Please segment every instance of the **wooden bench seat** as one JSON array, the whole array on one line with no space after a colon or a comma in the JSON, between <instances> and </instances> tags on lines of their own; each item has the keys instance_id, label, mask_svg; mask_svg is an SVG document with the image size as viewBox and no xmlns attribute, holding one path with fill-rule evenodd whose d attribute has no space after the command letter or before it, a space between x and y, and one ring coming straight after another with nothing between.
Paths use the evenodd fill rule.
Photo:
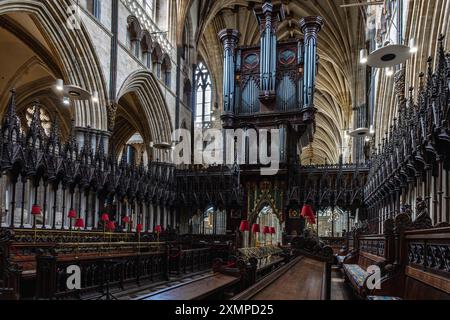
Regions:
<instances>
[{"instance_id":1,"label":"wooden bench seat","mask_svg":"<svg viewBox=\"0 0 450 320\"><path fill-rule=\"evenodd\" d=\"M366 299L370 291L367 284L368 279L371 274L368 270L370 266L375 266L379 267L381 272L384 273L384 268L388 262L385 256L384 246L385 240L384 236L367 236L360 239L361 246L358 250L354 250L342 259L342 271L346 280L351 286L354 292L359 298ZM369 242L371 243L370 250L367 245L363 245L365 241ZM373 247L381 248L373 251Z\"/></svg>"},{"instance_id":2,"label":"wooden bench seat","mask_svg":"<svg viewBox=\"0 0 450 320\"><path fill-rule=\"evenodd\" d=\"M216 273L185 283L165 289L160 290L148 295L140 297L134 300L203 300L212 298L217 299L223 298L223 295L226 290L240 283L239 277L219 273Z\"/></svg>"},{"instance_id":3,"label":"wooden bench seat","mask_svg":"<svg viewBox=\"0 0 450 320\"><path fill-rule=\"evenodd\" d=\"M398 263L392 266L392 271L385 276L381 281L381 288L372 291L367 299L376 300L450 300L450 227L421 230L414 230L406 231L400 238L400 254Z\"/></svg>"}]
</instances>

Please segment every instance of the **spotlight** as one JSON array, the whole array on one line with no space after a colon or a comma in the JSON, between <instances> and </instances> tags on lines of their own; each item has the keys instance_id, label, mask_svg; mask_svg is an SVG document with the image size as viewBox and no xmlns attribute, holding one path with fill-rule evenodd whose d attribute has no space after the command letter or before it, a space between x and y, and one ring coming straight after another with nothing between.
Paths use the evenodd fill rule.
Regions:
<instances>
[{"instance_id":1,"label":"spotlight","mask_svg":"<svg viewBox=\"0 0 450 320\"><path fill-rule=\"evenodd\" d=\"M64 83L62 79L57 79L56 82L56 89L59 91L63 91L64 89Z\"/></svg>"},{"instance_id":2,"label":"spotlight","mask_svg":"<svg viewBox=\"0 0 450 320\"><path fill-rule=\"evenodd\" d=\"M367 64L368 60L368 53L367 49L362 49L360 52L360 63L363 64Z\"/></svg>"},{"instance_id":3,"label":"spotlight","mask_svg":"<svg viewBox=\"0 0 450 320\"><path fill-rule=\"evenodd\" d=\"M67 106L70 105L70 101L69 97L64 97L63 100L63 104Z\"/></svg>"},{"instance_id":4,"label":"spotlight","mask_svg":"<svg viewBox=\"0 0 450 320\"><path fill-rule=\"evenodd\" d=\"M418 46L417 46L415 38L411 38L409 42L410 52L412 54L414 54L418 52Z\"/></svg>"}]
</instances>

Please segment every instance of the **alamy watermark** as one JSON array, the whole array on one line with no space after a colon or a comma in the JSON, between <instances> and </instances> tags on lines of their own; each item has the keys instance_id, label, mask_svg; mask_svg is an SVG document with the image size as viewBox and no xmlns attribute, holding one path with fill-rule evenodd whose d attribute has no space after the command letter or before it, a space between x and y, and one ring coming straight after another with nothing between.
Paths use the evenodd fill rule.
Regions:
<instances>
[{"instance_id":1,"label":"alamy watermark","mask_svg":"<svg viewBox=\"0 0 450 320\"><path fill-rule=\"evenodd\" d=\"M185 129L179 129L172 133L172 140L178 142L174 143L173 152L173 162L177 165L187 164L210 165L227 165L240 164L261 165L261 175L276 175L279 171L281 155L283 151L280 146L284 145L281 140L281 134L279 129L261 129L257 131L254 129L249 129L245 130L241 129L227 129L223 130L219 129L195 129L192 142L192 136L190 131Z\"/></svg>"}]
</instances>

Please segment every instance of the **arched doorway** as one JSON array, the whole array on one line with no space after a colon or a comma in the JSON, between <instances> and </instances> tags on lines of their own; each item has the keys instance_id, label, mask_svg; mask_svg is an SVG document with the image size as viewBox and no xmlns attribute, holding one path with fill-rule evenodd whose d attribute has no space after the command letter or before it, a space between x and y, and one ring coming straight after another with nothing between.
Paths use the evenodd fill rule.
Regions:
<instances>
[{"instance_id":1,"label":"arched doorway","mask_svg":"<svg viewBox=\"0 0 450 320\"><path fill-rule=\"evenodd\" d=\"M261 232L257 234L258 245L262 246L271 244L276 245L282 242L282 226L279 218L277 214L275 213L273 208L269 205L264 205L260 210L256 219L255 223L259 225ZM267 235L263 233L265 227L274 228L275 230L275 234L267 234Z\"/></svg>"}]
</instances>

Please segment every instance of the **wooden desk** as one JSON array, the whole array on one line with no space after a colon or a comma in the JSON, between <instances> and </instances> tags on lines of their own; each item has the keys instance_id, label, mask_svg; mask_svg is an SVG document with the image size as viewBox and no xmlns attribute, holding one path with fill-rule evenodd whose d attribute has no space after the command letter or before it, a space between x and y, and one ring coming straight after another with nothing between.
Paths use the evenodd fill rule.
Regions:
<instances>
[{"instance_id":1,"label":"wooden desk","mask_svg":"<svg viewBox=\"0 0 450 320\"><path fill-rule=\"evenodd\" d=\"M218 273L208 276L183 284L165 289L160 290L151 294L135 299L138 300L202 300L222 291L227 288L239 283L241 279L231 276Z\"/></svg>"}]
</instances>

